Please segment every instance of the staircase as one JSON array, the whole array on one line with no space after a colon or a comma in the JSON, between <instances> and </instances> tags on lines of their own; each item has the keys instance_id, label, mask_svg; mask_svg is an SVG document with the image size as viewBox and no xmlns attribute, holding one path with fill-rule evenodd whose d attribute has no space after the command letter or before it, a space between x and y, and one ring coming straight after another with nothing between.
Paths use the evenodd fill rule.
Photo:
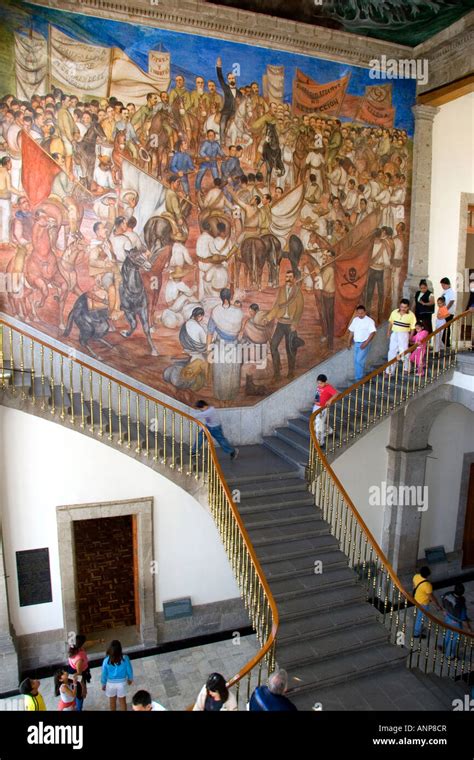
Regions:
<instances>
[{"instance_id":1,"label":"staircase","mask_svg":"<svg viewBox=\"0 0 474 760\"><path fill-rule=\"evenodd\" d=\"M421 691L426 709L447 709L437 695L430 695L406 666L407 649L390 643L388 629L380 622L380 613L367 600L367 593L336 538L309 490L304 475L310 448L309 422L312 410L308 408L258 445L241 446L238 460L232 462L217 449L222 470L277 606L280 620L276 654L278 665L287 669L290 679L291 697L299 709L309 710L316 704L323 703L323 709L343 709L350 684L353 701L359 693L361 709L383 709L381 694L390 693L403 680L406 695ZM137 416L130 415L130 390L124 390L123 405L117 404L117 396L100 381L100 403L92 389L87 401L81 373L79 392L76 380L71 387L61 358L59 383L57 370L49 375L27 367L27 361L13 364L6 359L2 361L4 397L12 385L15 389L14 398L28 400L41 399L42 405L54 414L99 435L148 457L150 467L157 460L190 475L198 463L192 461L189 444L182 438L178 444L169 432L175 413L170 406L164 411L159 432L151 432L154 400L146 401L145 416L135 391ZM333 452L363 434L362 413L370 412L371 423L377 421L382 402L387 410L414 379L400 372L384 390L381 385L368 398L353 392L346 397L358 415L341 419L345 406L334 409L330 421L333 428L328 449ZM424 709L400 698L385 709ZM255 600L252 581L249 592L251 600ZM432 359L428 364L427 377L432 372Z\"/></svg>"}]
</instances>

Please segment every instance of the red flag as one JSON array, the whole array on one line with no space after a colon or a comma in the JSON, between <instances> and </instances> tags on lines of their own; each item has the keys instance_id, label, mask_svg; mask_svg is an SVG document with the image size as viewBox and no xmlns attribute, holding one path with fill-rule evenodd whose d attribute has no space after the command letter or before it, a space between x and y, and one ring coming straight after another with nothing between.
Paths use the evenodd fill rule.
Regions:
<instances>
[{"instance_id":1,"label":"red flag","mask_svg":"<svg viewBox=\"0 0 474 760\"><path fill-rule=\"evenodd\" d=\"M21 140L22 154L22 183L26 194L32 206L34 207L45 200L50 194L53 181L55 176L62 170L54 161L27 133L23 131Z\"/></svg>"},{"instance_id":2,"label":"red flag","mask_svg":"<svg viewBox=\"0 0 474 760\"><path fill-rule=\"evenodd\" d=\"M379 221L379 211L373 212L338 243L333 247L336 253L335 268L335 274L336 282L334 335L340 337L344 335L356 307L359 303L363 303L363 292L367 283L368 272L374 239L374 233Z\"/></svg>"}]
</instances>

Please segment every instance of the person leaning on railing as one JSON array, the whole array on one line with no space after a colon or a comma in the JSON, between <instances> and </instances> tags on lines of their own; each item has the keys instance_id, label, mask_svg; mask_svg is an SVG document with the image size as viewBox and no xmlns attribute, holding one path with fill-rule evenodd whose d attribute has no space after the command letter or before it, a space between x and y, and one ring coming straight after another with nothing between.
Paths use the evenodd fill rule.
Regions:
<instances>
[{"instance_id":1,"label":"person leaning on railing","mask_svg":"<svg viewBox=\"0 0 474 760\"><path fill-rule=\"evenodd\" d=\"M424 565L413 578L413 596L415 600L424 610L428 610L430 603L433 601L441 612L443 609L437 600L433 593L433 586L428 580L431 574L430 568ZM423 621L424 615L422 609L418 609L415 621L413 633L414 638L426 638L426 634L423 631Z\"/></svg>"},{"instance_id":2,"label":"person leaning on railing","mask_svg":"<svg viewBox=\"0 0 474 760\"><path fill-rule=\"evenodd\" d=\"M282 669L271 674L268 679L268 685L262 685L257 687L254 691L250 699L248 707L249 711L297 711L296 706L284 695L287 690L288 680L286 671Z\"/></svg>"}]
</instances>

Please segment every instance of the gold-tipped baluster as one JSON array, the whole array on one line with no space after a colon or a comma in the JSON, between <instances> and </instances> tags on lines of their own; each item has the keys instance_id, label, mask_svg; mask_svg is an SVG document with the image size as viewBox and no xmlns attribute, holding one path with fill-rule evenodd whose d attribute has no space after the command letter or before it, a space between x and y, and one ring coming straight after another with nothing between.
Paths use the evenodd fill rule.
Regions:
<instances>
[{"instance_id":1,"label":"gold-tipped baluster","mask_svg":"<svg viewBox=\"0 0 474 760\"><path fill-rule=\"evenodd\" d=\"M46 406L46 396L45 377L44 354L44 347L41 343L40 348L40 361L41 383L41 409L44 410Z\"/></svg>"},{"instance_id":2,"label":"gold-tipped baluster","mask_svg":"<svg viewBox=\"0 0 474 760\"><path fill-rule=\"evenodd\" d=\"M181 472L183 471L183 417L180 413L179 422L179 464L178 471Z\"/></svg>"},{"instance_id":3,"label":"gold-tipped baluster","mask_svg":"<svg viewBox=\"0 0 474 760\"><path fill-rule=\"evenodd\" d=\"M357 386L355 390L355 397L353 415L353 426L352 437L355 437L357 434L357 426L359 410L359 386Z\"/></svg>"},{"instance_id":4,"label":"gold-tipped baluster","mask_svg":"<svg viewBox=\"0 0 474 760\"><path fill-rule=\"evenodd\" d=\"M126 447L131 450L131 416L130 412L131 400L131 393L129 389L127 389L126 393L127 427L127 442Z\"/></svg>"},{"instance_id":5,"label":"gold-tipped baluster","mask_svg":"<svg viewBox=\"0 0 474 760\"><path fill-rule=\"evenodd\" d=\"M118 436L117 443L122 446L123 442L123 438L122 419L122 387L119 383L118 388L118 410L117 408L118 416Z\"/></svg>"},{"instance_id":6,"label":"gold-tipped baluster","mask_svg":"<svg viewBox=\"0 0 474 760\"><path fill-rule=\"evenodd\" d=\"M192 420L189 420L189 429L188 433L189 447L189 459L187 475L189 476L192 475L193 457L192 451L194 438L193 433L193 425Z\"/></svg>"},{"instance_id":7,"label":"gold-tipped baluster","mask_svg":"<svg viewBox=\"0 0 474 760\"><path fill-rule=\"evenodd\" d=\"M107 393L108 403L108 428L109 426L108 440L113 441L113 421L112 398L112 383L110 379L108 381L108 389Z\"/></svg>"},{"instance_id":8,"label":"gold-tipped baluster","mask_svg":"<svg viewBox=\"0 0 474 760\"><path fill-rule=\"evenodd\" d=\"M65 394L64 371L64 358L62 354L60 354L60 395L61 403L60 416L61 420L65 420Z\"/></svg>"},{"instance_id":9,"label":"gold-tipped baluster","mask_svg":"<svg viewBox=\"0 0 474 760\"><path fill-rule=\"evenodd\" d=\"M167 444L167 411L166 407L163 407L163 456L162 463L166 464Z\"/></svg>"},{"instance_id":10,"label":"gold-tipped baluster","mask_svg":"<svg viewBox=\"0 0 474 760\"><path fill-rule=\"evenodd\" d=\"M69 358L69 389L70 405L71 403L70 410L71 408L70 417L70 421L72 425L75 425L75 421L74 398L74 387L73 366L73 362L72 358Z\"/></svg>"},{"instance_id":11,"label":"gold-tipped baluster","mask_svg":"<svg viewBox=\"0 0 474 760\"><path fill-rule=\"evenodd\" d=\"M172 411L171 416L171 460L170 467L175 468L176 461L175 460L175 430L176 415L175 411Z\"/></svg>"},{"instance_id":12,"label":"gold-tipped baluster","mask_svg":"<svg viewBox=\"0 0 474 760\"><path fill-rule=\"evenodd\" d=\"M363 429L367 429L369 427L370 423L371 408L372 400L373 378L371 377L369 381L368 388L367 410L366 415L366 422Z\"/></svg>"},{"instance_id":13,"label":"gold-tipped baluster","mask_svg":"<svg viewBox=\"0 0 474 760\"><path fill-rule=\"evenodd\" d=\"M361 433L364 426L363 425L364 408L365 392L365 382L361 387L361 401L360 412L359 429L359 433Z\"/></svg>"},{"instance_id":14,"label":"gold-tipped baluster","mask_svg":"<svg viewBox=\"0 0 474 760\"><path fill-rule=\"evenodd\" d=\"M140 412L139 397L138 393L135 393L135 404L136 422L136 426L137 444L135 450L136 454L141 452L140 425Z\"/></svg>"},{"instance_id":15,"label":"gold-tipped baluster","mask_svg":"<svg viewBox=\"0 0 474 760\"><path fill-rule=\"evenodd\" d=\"M354 437L353 436L350 432L351 412L351 394L349 394L347 398L348 402L347 411L347 418L346 435L346 439L344 440L348 441L350 437Z\"/></svg>"},{"instance_id":16,"label":"gold-tipped baluster","mask_svg":"<svg viewBox=\"0 0 474 760\"><path fill-rule=\"evenodd\" d=\"M16 392L15 379L15 366L13 346L13 333L12 328L9 328L9 346L10 362L11 382L12 384L11 389L13 394L17 393Z\"/></svg>"},{"instance_id":17,"label":"gold-tipped baluster","mask_svg":"<svg viewBox=\"0 0 474 760\"><path fill-rule=\"evenodd\" d=\"M377 374L376 377L375 391L374 408L373 417L373 421L374 423L377 418L377 409L379 388L379 384L380 374ZM383 387L385 375L385 372L383 372L382 381L382 394L383 392Z\"/></svg>"},{"instance_id":18,"label":"gold-tipped baluster","mask_svg":"<svg viewBox=\"0 0 474 760\"><path fill-rule=\"evenodd\" d=\"M145 401L145 455L148 459L150 453L149 444L149 402L148 397Z\"/></svg>"},{"instance_id":19,"label":"gold-tipped baluster","mask_svg":"<svg viewBox=\"0 0 474 760\"><path fill-rule=\"evenodd\" d=\"M22 399L26 399L26 394L24 384L24 377L25 373L24 368L24 338L23 334L20 334L19 342L20 348L20 367L21 389L21 395Z\"/></svg>"},{"instance_id":20,"label":"gold-tipped baluster","mask_svg":"<svg viewBox=\"0 0 474 760\"><path fill-rule=\"evenodd\" d=\"M84 391L83 367L83 366L79 364L79 372L80 392L80 396L81 418L80 426L83 430L85 427L85 414Z\"/></svg>"},{"instance_id":21,"label":"gold-tipped baluster","mask_svg":"<svg viewBox=\"0 0 474 760\"><path fill-rule=\"evenodd\" d=\"M344 441L343 438L343 434L344 414L344 410L345 402L346 398L342 398L341 402L340 417L340 425L339 438L338 447L342 447Z\"/></svg>"},{"instance_id":22,"label":"gold-tipped baluster","mask_svg":"<svg viewBox=\"0 0 474 760\"><path fill-rule=\"evenodd\" d=\"M98 390L99 398L99 425L98 436L103 438L103 395L102 390L103 380L102 375L99 375L99 386Z\"/></svg>"},{"instance_id":23,"label":"gold-tipped baluster","mask_svg":"<svg viewBox=\"0 0 474 760\"><path fill-rule=\"evenodd\" d=\"M400 397L399 401L402 402L403 393L404 393L403 375L400 371L400 365L404 366L403 365L403 360L401 361L397 359L395 367L394 388L393 386L394 393L393 398L393 402L389 407L387 404L387 412L388 414L389 408L394 409L397 405L397 393L398 385L400 374L402 374L402 381L400 387Z\"/></svg>"},{"instance_id":24,"label":"gold-tipped baluster","mask_svg":"<svg viewBox=\"0 0 474 760\"><path fill-rule=\"evenodd\" d=\"M36 400L36 396L35 381L36 376L35 365L35 347L33 339L31 339L31 352L30 369L30 373L31 403L35 404Z\"/></svg>"},{"instance_id":25,"label":"gold-tipped baluster","mask_svg":"<svg viewBox=\"0 0 474 760\"><path fill-rule=\"evenodd\" d=\"M158 461L159 452L158 445L158 438L159 418L158 419L159 410L158 405L155 401L154 408L154 421L153 419L154 426L154 451L153 460Z\"/></svg>"},{"instance_id":26,"label":"gold-tipped baluster","mask_svg":"<svg viewBox=\"0 0 474 760\"><path fill-rule=\"evenodd\" d=\"M89 370L89 399L90 413L91 427L88 429L92 432L94 432L94 396L93 379L93 375L92 370Z\"/></svg>"},{"instance_id":27,"label":"gold-tipped baluster","mask_svg":"<svg viewBox=\"0 0 474 760\"><path fill-rule=\"evenodd\" d=\"M0 366L1 380L2 390L6 387L5 365L4 356L4 328L3 324L0 324Z\"/></svg>"},{"instance_id":28,"label":"gold-tipped baluster","mask_svg":"<svg viewBox=\"0 0 474 760\"><path fill-rule=\"evenodd\" d=\"M52 349L50 352L50 374L51 378L50 382L51 388L51 409L50 411L53 416L55 413L55 404L56 398L55 400L56 393L54 369L54 355Z\"/></svg>"}]
</instances>

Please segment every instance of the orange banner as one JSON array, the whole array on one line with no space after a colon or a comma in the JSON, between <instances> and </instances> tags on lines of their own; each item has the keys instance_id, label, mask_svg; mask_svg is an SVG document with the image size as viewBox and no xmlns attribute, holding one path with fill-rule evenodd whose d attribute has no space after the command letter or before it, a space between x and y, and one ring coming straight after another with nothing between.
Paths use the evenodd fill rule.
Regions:
<instances>
[{"instance_id":1,"label":"orange banner","mask_svg":"<svg viewBox=\"0 0 474 760\"><path fill-rule=\"evenodd\" d=\"M319 84L307 76L297 69L295 78L293 84L293 111L295 115L301 116L309 113L320 112L328 115L335 116L339 114L349 81L350 74L338 80L324 84Z\"/></svg>"},{"instance_id":2,"label":"orange banner","mask_svg":"<svg viewBox=\"0 0 474 760\"><path fill-rule=\"evenodd\" d=\"M54 161L27 133L23 131L21 140L22 156L22 183L26 194L30 202L33 207L42 202L50 195L52 185L54 178L61 170L60 168Z\"/></svg>"},{"instance_id":3,"label":"orange banner","mask_svg":"<svg viewBox=\"0 0 474 760\"><path fill-rule=\"evenodd\" d=\"M381 105L368 98L364 98L361 104L356 117L357 121L360 121L377 126L388 128L393 127L395 112L395 108L385 105Z\"/></svg>"},{"instance_id":4,"label":"orange banner","mask_svg":"<svg viewBox=\"0 0 474 760\"><path fill-rule=\"evenodd\" d=\"M345 333L358 303L364 303L364 296L374 239L374 233L379 220L379 212L375 211L370 215L339 242L333 247L336 254L335 267L335 274L336 282L334 335L341 338Z\"/></svg>"}]
</instances>

